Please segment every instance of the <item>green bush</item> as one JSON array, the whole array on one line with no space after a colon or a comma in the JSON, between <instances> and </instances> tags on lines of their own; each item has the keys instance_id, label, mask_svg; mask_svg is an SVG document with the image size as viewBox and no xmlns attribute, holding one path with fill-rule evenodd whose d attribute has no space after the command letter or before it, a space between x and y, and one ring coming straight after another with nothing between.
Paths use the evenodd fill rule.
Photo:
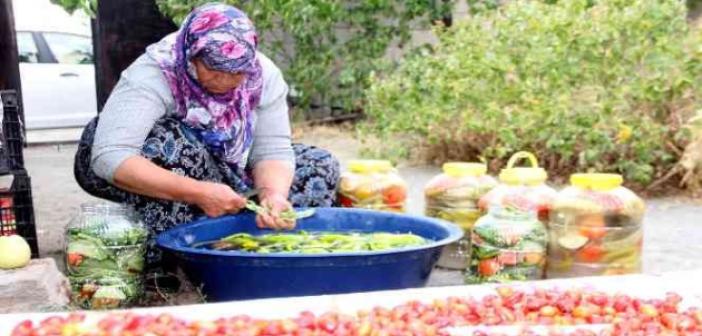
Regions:
<instances>
[{"instance_id":1,"label":"green bush","mask_svg":"<svg viewBox=\"0 0 702 336\"><path fill-rule=\"evenodd\" d=\"M361 129L387 143L396 143L392 148L375 151L375 155L387 155L389 150L406 156L422 147L432 160L487 158L494 168L516 150L529 150L537 154L546 168L560 176L576 171L591 170L622 173L630 181L643 186L659 178L676 165L690 137L683 124L699 106L700 56L686 47L692 36L686 22L686 9L683 2L670 0L573 0L546 4L542 1L513 1L495 10L481 11L440 34L440 43L431 51L407 57L395 70L373 75L369 89L367 111L370 121Z\"/></svg>"},{"instance_id":2,"label":"green bush","mask_svg":"<svg viewBox=\"0 0 702 336\"><path fill-rule=\"evenodd\" d=\"M51 0L50 2L54 4L58 5L65 9L69 14L72 14L76 11L83 11L87 15L94 18L97 11L97 0Z\"/></svg>"},{"instance_id":3,"label":"green bush","mask_svg":"<svg viewBox=\"0 0 702 336\"><path fill-rule=\"evenodd\" d=\"M300 96L300 105L307 106L311 103L319 105L341 107L348 110L360 109L367 84L368 74L378 66L377 61L382 58L391 43L396 42L401 44L410 38L410 24L426 26L452 8L453 0L415 0L401 1L375 0L371 1L309 0L226 0L225 2L239 7L251 17L261 34L261 49L283 67L287 80ZM179 24L192 8L209 0L156 0L161 11ZM344 28L346 37L340 38L338 28Z\"/></svg>"}]
</instances>

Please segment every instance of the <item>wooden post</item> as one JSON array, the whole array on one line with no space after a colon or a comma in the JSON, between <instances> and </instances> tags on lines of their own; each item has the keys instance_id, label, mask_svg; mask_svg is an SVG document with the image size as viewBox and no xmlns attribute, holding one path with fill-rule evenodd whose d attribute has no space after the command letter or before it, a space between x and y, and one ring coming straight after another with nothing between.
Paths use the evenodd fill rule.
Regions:
<instances>
[{"instance_id":1,"label":"wooden post","mask_svg":"<svg viewBox=\"0 0 702 336\"><path fill-rule=\"evenodd\" d=\"M19 67L19 62L16 39L16 34L14 24L14 18L12 6L12 0L0 0L0 90L16 90L18 99L21 103L21 85ZM20 103L20 118L24 120L23 110Z\"/></svg>"},{"instance_id":2,"label":"wooden post","mask_svg":"<svg viewBox=\"0 0 702 336\"><path fill-rule=\"evenodd\" d=\"M96 24L93 28L96 65L96 79L98 111L102 109L110 93L120 77L121 72L137 58L144 53L146 47L167 35L177 30L177 28L170 19L163 17L157 8L154 0L99 0Z\"/></svg>"}]
</instances>

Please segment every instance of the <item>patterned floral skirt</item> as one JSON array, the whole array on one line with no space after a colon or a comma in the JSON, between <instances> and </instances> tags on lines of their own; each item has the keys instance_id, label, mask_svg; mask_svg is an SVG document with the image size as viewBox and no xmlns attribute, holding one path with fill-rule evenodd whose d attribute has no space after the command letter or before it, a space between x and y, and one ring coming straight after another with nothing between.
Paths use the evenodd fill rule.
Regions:
<instances>
[{"instance_id":1,"label":"patterned floral skirt","mask_svg":"<svg viewBox=\"0 0 702 336\"><path fill-rule=\"evenodd\" d=\"M200 180L224 183L230 186L236 191L242 193L252 189L252 181L250 172L237 170L210 154L194 132L178 120L164 117L157 122L147 138L142 151L142 155L161 167L181 175ZM147 263L152 266L160 262L161 258L160 251L154 247L154 236L176 225L196 219L205 215L198 207L183 203L156 199L127 192L116 187L94 174L90 166L91 150L98 118L96 118L85 127L75 158L74 174L77 181L84 190L93 196L133 206L147 226L151 237L147 254ZM296 164L294 180L290 192L290 202L297 207L327 207L335 205L337 184L339 179L340 169L338 161L326 150L295 143L293 147L296 158Z\"/></svg>"}]
</instances>

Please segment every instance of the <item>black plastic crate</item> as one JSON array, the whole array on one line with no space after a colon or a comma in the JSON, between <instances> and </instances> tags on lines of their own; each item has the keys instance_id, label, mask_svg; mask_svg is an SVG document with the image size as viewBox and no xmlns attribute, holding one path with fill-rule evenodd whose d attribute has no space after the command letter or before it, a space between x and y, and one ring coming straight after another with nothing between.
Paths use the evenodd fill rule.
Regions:
<instances>
[{"instance_id":1,"label":"black plastic crate","mask_svg":"<svg viewBox=\"0 0 702 336\"><path fill-rule=\"evenodd\" d=\"M20 170L24 169L23 149L24 145L24 129L20 115L21 108L16 91L12 90L0 91L0 97L2 100L3 113L2 126L2 147L0 150L0 174L7 174L12 171Z\"/></svg>"},{"instance_id":2,"label":"black plastic crate","mask_svg":"<svg viewBox=\"0 0 702 336\"><path fill-rule=\"evenodd\" d=\"M38 246L31 189L31 180L24 167L23 153L24 141L24 129L21 119L21 106L16 91L12 90L0 91L0 96L2 104L2 131L0 151L0 235L6 235L17 234L26 239L30 246L33 257L38 257Z\"/></svg>"},{"instance_id":3,"label":"black plastic crate","mask_svg":"<svg viewBox=\"0 0 702 336\"><path fill-rule=\"evenodd\" d=\"M0 235L9 235L16 234L21 236L26 239L30 246L34 258L38 257L38 246L31 189L31 180L25 170L18 170L12 174L0 176Z\"/></svg>"}]
</instances>

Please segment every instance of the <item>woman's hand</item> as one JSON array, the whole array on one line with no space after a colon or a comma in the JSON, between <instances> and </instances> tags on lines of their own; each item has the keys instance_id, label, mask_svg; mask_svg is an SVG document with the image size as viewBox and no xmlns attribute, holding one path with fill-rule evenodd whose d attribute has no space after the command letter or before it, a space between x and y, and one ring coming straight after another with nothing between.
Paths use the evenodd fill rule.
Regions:
<instances>
[{"instance_id":1,"label":"woman's hand","mask_svg":"<svg viewBox=\"0 0 702 336\"><path fill-rule=\"evenodd\" d=\"M277 230L292 229L295 227L295 220L283 219L280 216L281 212L292 209L292 206L287 199L287 198L280 194L276 193L271 193L269 194L264 194L260 196L261 201L260 205L269 211L266 212L268 213L258 214L256 218L256 223L259 228L268 228Z\"/></svg>"},{"instance_id":2,"label":"woman's hand","mask_svg":"<svg viewBox=\"0 0 702 336\"><path fill-rule=\"evenodd\" d=\"M202 209L208 217L218 217L227 214L237 213L246 206L246 199L235 192L232 188L225 184L209 182L200 182L198 196L193 202Z\"/></svg>"}]
</instances>

